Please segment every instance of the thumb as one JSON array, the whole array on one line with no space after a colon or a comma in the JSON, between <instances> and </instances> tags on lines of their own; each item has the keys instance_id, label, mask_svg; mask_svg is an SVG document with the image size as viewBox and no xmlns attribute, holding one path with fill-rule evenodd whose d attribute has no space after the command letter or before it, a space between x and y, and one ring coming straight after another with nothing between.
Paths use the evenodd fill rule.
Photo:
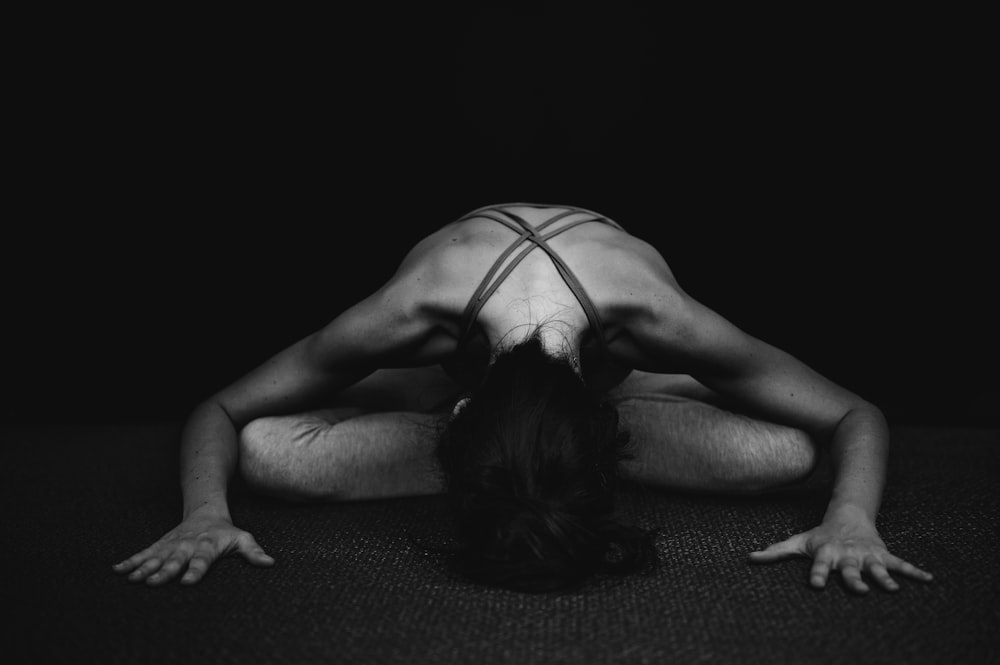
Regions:
<instances>
[{"instance_id":1,"label":"thumb","mask_svg":"<svg viewBox=\"0 0 1000 665\"><path fill-rule=\"evenodd\" d=\"M768 563L785 559L791 557L805 554L806 534L797 534L785 540L774 544L764 550L751 552L749 555L750 561L756 563Z\"/></svg>"},{"instance_id":2,"label":"thumb","mask_svg":"<svg viewBox=\"0 0 1000 665\"><path fill-rule=\"evenodd\" d=\"M264 566L269 566L274 564L275 560L264 552L250 533L245 532L237 538L237 548L241 555L251 563L255 565Z\"/></svg>"}]
</instances>

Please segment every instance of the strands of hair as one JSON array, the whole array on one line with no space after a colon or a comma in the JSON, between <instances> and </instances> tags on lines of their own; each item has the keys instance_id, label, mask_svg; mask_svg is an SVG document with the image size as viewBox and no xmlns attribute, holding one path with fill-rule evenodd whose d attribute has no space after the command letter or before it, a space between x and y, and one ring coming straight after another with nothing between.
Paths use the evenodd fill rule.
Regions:
<instances>
[{"instance_id":1,"label":"strands of hair","mask_svg":"<svg viewBox=\"0 0 1000 665\"><path fill-rule=\"evenodd\" d=\"M629 457L627 433L619 430L617 411L591 391L566 359L546 355L537 334L498 355L482 385L443 432L436 451L461 545L449 562L454 570L474 581L533 593L572 588L601 573L625 574L648 568L656 559L651 533L620 522L614 513L620 461Z\"/></svg>"}]
</instances>

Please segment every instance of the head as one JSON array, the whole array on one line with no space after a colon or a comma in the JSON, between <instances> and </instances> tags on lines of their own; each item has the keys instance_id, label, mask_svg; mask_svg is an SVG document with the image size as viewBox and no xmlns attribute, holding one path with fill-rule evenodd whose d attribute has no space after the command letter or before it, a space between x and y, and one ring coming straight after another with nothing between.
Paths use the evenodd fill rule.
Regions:
<instances>
[{"instance_id":1,"label":"head","mask_svg":"<svg viewBox=\"0 0 1000 665\"><path fill-rule=\"evenodd\" d=\"M528 591L550 591L575 585L600 572L626 573L643 567L655 558L649 534L615 520L615 498L619 483L619 463L626 458L627 434L619 429L618 412L587 387L567 358L547 355L537 335L498 355L480 388L456 411L441 438L437 452L462 547L453 561L461 573L477 582Z\"/></svg>"}]
</instances>

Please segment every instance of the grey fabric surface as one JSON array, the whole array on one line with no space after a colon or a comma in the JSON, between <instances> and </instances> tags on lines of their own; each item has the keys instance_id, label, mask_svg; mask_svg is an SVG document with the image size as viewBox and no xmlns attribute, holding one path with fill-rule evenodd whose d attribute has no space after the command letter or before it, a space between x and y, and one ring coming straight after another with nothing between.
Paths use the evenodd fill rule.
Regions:
<instances>
[{"instance_id":1,"label":"grey fabric surface","mask_svg":"<svg viewBox=\"0 0 1000 665\"><path fill-rule=\"evenodd\" d=\"M450 577L427 546L447 542L447 524L441 497L320 505L289 504L237 492L232 501L233 516L278 560L272 569L257 569L234 557L220 561L197 587L134 585L111 573L110 565L146 546L176 524L180 509L175 456L177 424L118 426L7 427L1 430L7 505L4 552L8 603L14 617L6 623L9 663L360 663L383 664L752 663L996 663L1000 649L1000 572L997 568L1000 461L1000 431L995 429L894 428L890 478L878 524L891 550L936 574L930 585L903 580L900 592L854 596L836 580L821 592L807 585L808 560L799 559L763 566L747 563L747 553L817 524L827 501L822 489L752 499L651 492L632 486L621 497L622 514L642 526L660 528L656 543L662 562L653 574L596 580L577 591L556 595L530 595L484 588Z\"/></svg>"}]
</instances>

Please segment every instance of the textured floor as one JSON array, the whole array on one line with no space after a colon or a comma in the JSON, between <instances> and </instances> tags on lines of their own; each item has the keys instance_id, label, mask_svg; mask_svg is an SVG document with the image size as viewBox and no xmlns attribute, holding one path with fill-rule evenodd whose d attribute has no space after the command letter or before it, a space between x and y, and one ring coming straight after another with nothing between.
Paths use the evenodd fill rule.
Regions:
<instances>
[{"instance_id":1,"label":"textured floor","mask_svg":"<svg viewBox=\"0 0 1000 665\"><path fill-rule=\"evenodd\" d=\"M4 523L7 621L7 663L123 663L438 664L677 663L792 664L830 663L995 664L1000 656L1000 570L996 564L1000 543L1000 431L995 429L897 428L879 528L892 551L937 575L931 585L906 581L895 595L875 590L865 597L853 596L838 582L819 592L807 586L808 563L804 558L766 566L748 565L745 554L816 524L826 504L823 492L740 499L628 491L622 496L622 512L640 525L662 529L656 543L663 563L653 574L619 580L605 579L565 595L539 596L484 589L450 578L423 545L444 542L446 526L439 497L330 505L291 505L237 493L232 514L278 561L272 569L256 569L235 558L222 560L196 588L134 586L111 572L110 565L144 547L175 525L179 512L175 454L177 425L0 428L7 509Z\"/></svg>"}]
</instances>

